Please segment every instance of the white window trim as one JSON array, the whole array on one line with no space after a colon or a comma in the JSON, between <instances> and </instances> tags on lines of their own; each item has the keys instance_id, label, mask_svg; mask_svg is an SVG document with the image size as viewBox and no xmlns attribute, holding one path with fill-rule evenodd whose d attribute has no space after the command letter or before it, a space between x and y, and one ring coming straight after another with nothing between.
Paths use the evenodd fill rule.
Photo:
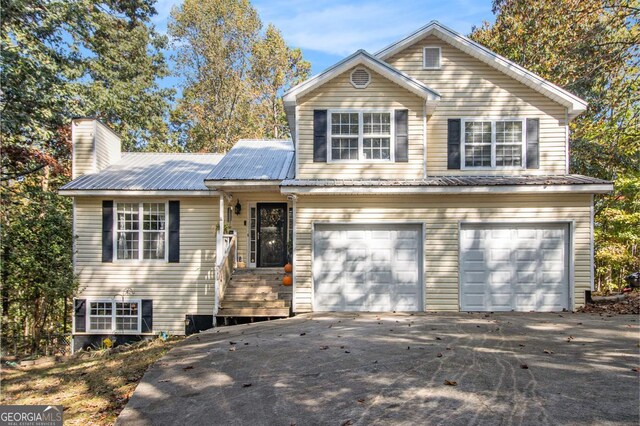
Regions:
<instances>
[{"instance_id":1,"label":"white window trim","mask_svg":"<svg viewBox=\"0 0 640 426\"><path fill-rule=\"evenodd\" d=\"M526 170L526 119L519 117L477 117L472 118L461 118L461 139L460 166L461 170ZM503 121L517 121L522 123L521 150L521 166L496 166L496 122ZM491 122L491 166L466 166L465 150L466 140L465 123L470 122L482 122L480 121Z\"/></svg>"},{"instance_id":2,"label":"white window trim","mask_svg":"<svg viewBox=\"0 0 640 426\"><path fill-rule=\"evenodd\" d=\"M327 163L339 163L343 164L347 163L356 164L381 163L391 163L395 162L395 109L331 109L327 111L328 116L327 123ZM332 158L332 139L334 136L331 131L332 129L332 113L356 113L359 115L358 132L358 160L348 159L344 160ZM363 130L364 125L363 118L364 113L390 113L390 135L388 135L390 139L390 159L365 159L364 154L363 141L365 137ZM383 137L387 137L387 135L366 135L367 138ZM334 135L337 137L346 135Z\"/></svg>"},{"instance_id":3,"label":"white window trim","mask_svg":"<svg viewBox=\"0 0 640 426\"><path fill-rule=\"evenodd\" d=\"M423 47L423 55L422 66L423 70L437 70L441 69L442 65L442 61L441 48L440 46L434 46L428 45ZM437 49L438 51L438 66L436 67L427 67L425 61L426 63L426 49Z\"/></svg>"},{"instance_id":4,"label":"white window trim","mask_svg":"<svg viewBox=\"0 0 640 426\"><path fill-rule=\"evenodd\" d=\"M111 299L106 299L86 299L86 316L85 321L87 333L98 334L141 334L142 316L142 308L141 299L130 299L126 298L123 300L119 298ZM138 303L138 326L136 330L116 330L116 303ZM91 329L91 303L110 303L112 307L112 326L111 330Z\"/></svg>"},{"instance_id":5,"label":"white window trim","mask_svg":"<svg viewBox=\"0 0 640 426\"><path fill-rule=\"evenodd\" d=\"M168 240L169 220L169 211L168 200L160 201L138 201L132 200L130 201L124 200L114 201L113 239L113 261L120 263L168 263L168 252L169 244ZM143 213L143 203L160 204L165 204L165 239L164 259L143 259L143 234L144 230L142 229ZM139 226L138 233L139 237L138 252L138 259L118 259L118 248L117 244L118 236L118 220L117 216L118 212L118 204L135 204L138 203L138 214Z\"/></svg>"}]
</instances>

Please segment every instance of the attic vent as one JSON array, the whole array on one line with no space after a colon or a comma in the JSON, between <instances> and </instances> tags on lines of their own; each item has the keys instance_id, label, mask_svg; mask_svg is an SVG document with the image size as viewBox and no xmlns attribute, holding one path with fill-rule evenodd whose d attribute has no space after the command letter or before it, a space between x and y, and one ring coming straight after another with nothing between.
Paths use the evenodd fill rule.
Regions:
<instances>
[{"instance_id":1,"label":"attic vent","mask_svg":"<svg viewBox=\"0 0 640 426\"><path fill-rule=\"evenodd\" d=\"M423 69L440 69L441 52L440 47L425 47L423 57Z\"/></svg>"},{"instance_id":2,"label":"attic vent","mask_svg":"<svg viewBox=\"0 0 640 426\"><path fill-rule=\"evenodd\" d=\"M358 68L351 73L351 83L355 88L362 89L367 87L370 83L371 78L369 72L362 68Z\"/></svg>"}]
</instances>

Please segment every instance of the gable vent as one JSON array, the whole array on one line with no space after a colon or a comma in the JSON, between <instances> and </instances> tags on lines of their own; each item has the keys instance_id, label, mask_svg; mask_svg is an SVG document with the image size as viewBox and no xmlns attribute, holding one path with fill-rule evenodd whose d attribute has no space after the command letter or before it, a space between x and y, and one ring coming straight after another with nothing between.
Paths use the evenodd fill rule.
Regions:
<instances>
[{"instance_id":1,"label":"gable vent","mask_svg":"<svg viewBox=\"0 0 640 426\"><path fill-rule=\"evenodd\" d=\"M362 68L359 68L354 70L351 74L350 80L352 85L356 88L361 89L366 88L370 83L371 77L368 71Z\"/></svg>"},{"instance_id":2,"label":"gable vent","mask_svg":"<svg viewBox=\"0 0 640 426\"><path fill-rule=\"evenodd\" d=\"M441 52L440 47L424 47L423 69L440 69Z\"/></svg>"}]
</instances>

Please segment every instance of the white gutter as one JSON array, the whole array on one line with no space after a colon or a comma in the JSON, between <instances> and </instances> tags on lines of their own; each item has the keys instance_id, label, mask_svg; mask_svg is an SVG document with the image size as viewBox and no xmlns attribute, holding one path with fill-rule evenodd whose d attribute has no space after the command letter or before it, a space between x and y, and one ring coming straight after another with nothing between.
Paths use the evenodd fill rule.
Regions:
<instances>
[{"instance_id":1,"label":"white gutter","mask_svg":"<svg viewBox=\"0 0 640 426\"><path fill-rule=\"evenodd\" d=\"M88 197L167 197L210 197L219 195L219 192L214 190L199 190L195 191L179 190L160 190L156 191L140 190L59 190L58 195L75 197L79 196Z\"/></svg>"},{"instance_id":2,"label":"white gutter","mask_svg":"<svg viewBox=\"0 0 640 426\"><path fill-rule=\"evenodd\" d=\"M305 187L285 186L281 187L281 194L338 194L361 195L388 194L534 194L545 193L549 194L558 193L610 193L613 189L613 184L586 184L582 185L521 185L487 186L459 186L455 187L437 186L411 186L359 187L355 186L313 187Z\"/></svg>"}]
</instances>

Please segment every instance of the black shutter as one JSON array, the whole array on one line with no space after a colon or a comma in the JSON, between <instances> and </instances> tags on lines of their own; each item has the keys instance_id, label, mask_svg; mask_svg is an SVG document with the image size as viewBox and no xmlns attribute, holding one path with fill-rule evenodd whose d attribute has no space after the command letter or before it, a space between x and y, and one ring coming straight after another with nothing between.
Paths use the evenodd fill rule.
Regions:
<instances>
[{"instance_id":1,"label":"black shutter","mask_svg":"<svg viewBox=\"0 0 640 426\"><path fill-rule=\"evenodd\" d=\"M395 162L408 162L408 110L395 110Z\"/></svg>"},{"instance_id":2,"label":"black shutter","mask_svg":"<svg viewBox=\"0 0 640 426\"><path fill-rule=\"evenodd\" d=\"M75 299L74 302L75 332L86 332L86 299Z\"/></svg>"},{"instance_id":3,"label":"black shutter","mask_svg":"<svg viewBox=\"0 0 640 426\"><path fill-rule=\"evenodd\" d=\"M314 149L313 162L327 162L327 110L314 110L314 128L313 132L314 142Z\"/></svg>"},{"instance_id":4,"label":"black shutter","mask_svg":"<svg viewBox=\"0 0 640 426\"><path fill-rule=\"evenodd\" d=\"M112 200L103 200L102 205L102 262L113 262L113 239L114 217L114 209Z\"/></svg>"},{"instance_id":5,"label":"black shutter","mask_svg":"<svg viewBox=\"0 0 640 426\"><path fill-rule=\"evenodd\" d=\"M526 119L526 151L527 155L526 162L526 168L531 169L539 169L539 119Z\"/></svg>"},{"instance_id":6,"label":"black shutter","mask_svg":"<svg viewBox=\"0 0 640 426\"><path fill-rule=\"evenodd\" d=\"M180 201L169 201L169 225L168 229L169 233L168 240L169 243L168 248L168 261L171 263L179 263L180 259Z\"/></svg>"},{"instance_id":7,"label":"black shutter","mask_svg":"<svg viewBox=\"0 0 640 426\"><path fill-rule=\"evenodd\" d=\"M461 119L448 119L448 169L461 169L461 160L460 156L461 150Z\"/></svg>"},{"instance_id":8,"label":"black shutter","mask_svg":"<svg viewBox=\"0 0 640 426\"><path fill-rule=\"evenodd\" d=\"M142 318L141 331L143 333L148 333L153 331L153 323L152 325L153 317L153 300L141 300L141 320Z\"/></svg>"}]
</instances>

